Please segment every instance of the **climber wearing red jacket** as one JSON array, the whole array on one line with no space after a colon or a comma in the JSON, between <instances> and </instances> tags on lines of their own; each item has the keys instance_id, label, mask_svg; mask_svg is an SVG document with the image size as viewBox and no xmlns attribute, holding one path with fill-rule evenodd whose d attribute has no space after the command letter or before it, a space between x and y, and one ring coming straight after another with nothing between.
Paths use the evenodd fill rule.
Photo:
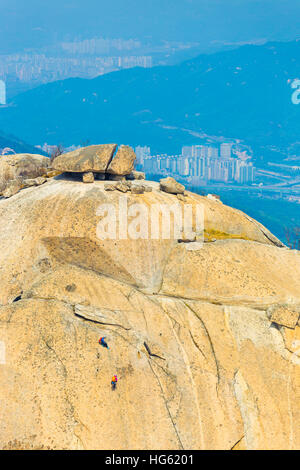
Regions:
<instances>
[{"instance_id":1,"label":"climber wearing red jacket","mask_svg":"<svg viewBox=\"0 0 300 470\"><path fill-rule=\"evenodd\" d=\"M112 390L115 390L116 388L117 382L118 380L117 375L114 375L112 378L111 384L112 388Z\"/></svg>"}]
</instances>

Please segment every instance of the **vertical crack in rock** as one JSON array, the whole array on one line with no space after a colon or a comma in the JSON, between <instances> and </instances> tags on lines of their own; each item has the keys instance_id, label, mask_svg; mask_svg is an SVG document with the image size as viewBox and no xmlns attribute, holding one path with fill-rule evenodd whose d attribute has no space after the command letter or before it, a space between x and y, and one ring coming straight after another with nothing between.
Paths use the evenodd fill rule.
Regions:
<instances>
[{"instance_id":1,"label":"vertical crack in rock","mask_svg":"<svg viewBox=\"0 0 300 470\"><path fill-rule=\"evenodd\" d=\"M195 345L195 346L199 351L204 358L206 359L206 356L205 355L195 340L190 330L189 329L189 333L194 345Z\"/></svg>"},{"instance_id":2,"label":"vertical crack in rock","mask_svg":"<svg viewBox=\"0 0 300 470\"><path fill-rule=\"evenodd\" d=\"M265 438L263 429L260 424L259 419L259 411L253 391L250 388L239 369L235 372L233 385L235 396L239 405L244 427L246 448L250 450L260 449L259 442L267 442L267 439Z\"/></svg>"},{"instance_id":3,"label":"vertical crack in rock","mask_svg":"<svg viewBox=\"0 0 300 470\"><path fill-rule=\"evenodd\" d=\"M182 450L184 450L184 447L179 435L176 425L173 419L167 402L163 389L162 385L158 376L155 372L152 366L150 359L148 359L148 362L151 369L153 373L156 378L160 388L162 395L170 420L175 431L176 436Z\"/></svg>"},{"instance_id":4,"label":"vertical crack in rock","mask_svg":"<svg viewBox=\"0 0 300 470\"><path fill-rule=\"evenodd\" d=\"M188 303L184 301L184 303L189 310L195 315L200 322L207 336L215 363L216 367L217 381L216 388L217 396L218 394L218 390L220 382L220 368L218 360L215 351L212 340L209 333L207 328L204 322L196 311L192 309L192 308Z\"/></svg>"},{"instance_id":5,"label":"vertical crack in rock","mask_svg":"<svg viewBox=\"0 0 300 470\"><path fill-rule=\"evenodd\" d=\"M49 344L46 339L42 337L42 340L45 345L46 345L47 349L51 351L54 355L62 367L64 372L63 373L65 379L67 376L67 370L63 362L60 358L56 352Z\"/></svg>"},{"instance_id":6,"label":"vertical crack in rock","mask_svg":"<svg viewBox=\"0 0 300 470\"><path fill-rule=\"evenodd\" d=\"M236 442L235 443L230 449L231 450L236 450L236 448L241 442L244 438L245 437L244 435Z\"/></svg>"},{"instance_id":7,"label":"vertical crack in rock","mask_svg":"<svg viewBox=\"0 0 300 470\"><path fill-rule=\"evenodd\" d=\"M191 367L188 356L175 330L171 319L168 313L164 307L162 307L167 317L174 335L176 341L183 354L183 358L187 371L189 375L194 395L195 402L197 410L199 427L201 445L201 449L205 449L204 436L202 425L202 421L199 403L198 398L197 389L193 376L191 369Z\"/></svg>"}]
</instances>

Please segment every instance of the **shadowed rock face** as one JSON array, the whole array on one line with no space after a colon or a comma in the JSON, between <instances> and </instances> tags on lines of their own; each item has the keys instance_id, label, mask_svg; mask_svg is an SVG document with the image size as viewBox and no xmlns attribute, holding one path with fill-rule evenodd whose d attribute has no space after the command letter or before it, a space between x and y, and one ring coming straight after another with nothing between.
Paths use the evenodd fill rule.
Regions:
<instances>
[{"instance_id":1,"label":"shadowed rock face","mask_svg":"<svg viewBox=\"0 0 300 470\"><path fill-rule=\"evenodd\" d=\"M105 181L99 181L86 185L81 182L61 179L48 181L41 186L28 188L0 203L0 398L1 404L0 449L296 449L300 447L299 405L300 283L300 253L287 249L265 228L244 214L213 200L187 192L181 201L174 195L159 191L159 183L146 182L153 191L137 194L105 191ZM198 243L178 243L176 239L101 240L97 237L98 209L100 204L112 204L117 210L120 196L127 198L128 206L139 201L150 208L152 204L203 204L206 234L212 234L216 242ZM110 380L115 373L119 379L116 390L111 391ZM101 348L97 340L105 335L110 349Z\"/></svg>"}]
</instances>

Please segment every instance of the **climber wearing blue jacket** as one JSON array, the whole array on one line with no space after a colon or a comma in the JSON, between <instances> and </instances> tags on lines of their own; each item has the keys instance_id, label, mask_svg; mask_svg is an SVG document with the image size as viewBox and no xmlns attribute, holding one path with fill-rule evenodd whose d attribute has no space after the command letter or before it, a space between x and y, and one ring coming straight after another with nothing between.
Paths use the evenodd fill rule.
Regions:
<instances>
[{"instance_id":1,"label":"climber wearing blue jacket","mask_svg":"<svg viewBox=\"0 0 300 470\"><path fill-rule=\"evenodd\" d=\"M108 349L109 349L109 347L105 340L106 337L100 337L99 342L100 345Z\"/></svg>"}]
</instances>

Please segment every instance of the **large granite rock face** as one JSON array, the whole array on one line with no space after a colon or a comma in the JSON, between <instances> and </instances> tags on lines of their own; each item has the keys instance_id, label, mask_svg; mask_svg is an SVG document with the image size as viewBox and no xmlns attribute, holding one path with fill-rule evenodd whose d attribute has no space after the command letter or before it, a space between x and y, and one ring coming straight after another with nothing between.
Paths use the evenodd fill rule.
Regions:
<instances>
[{"instance_id":1,"label":"large granite rock face","mask_svg":"<svg viewBox=\"0 0 300 470\"><path fill-rule=\"evenodd\" d=\"M102 145L94 145L78 149L71 152L65 153L55 158L52 164L53 169L65 172L92 172L105 173L106 170L112 158L117 146L116 144L104 144Z\"/></svg>"},{"instance_id":2,"label":"large granite rock face","mask_svg":"<svg viewBox=\"0 0 300 470\"><path fill-rule=\"evenodd\" d=\"M79 181L48 180L41 186L28 188L0 203L0 400L1 406L0 449L300 449L299 403L300 327L298 314L300 303L300 253L280 246L280 242L262 226L241 212L214 201L188 192L183 202L171 194L160 192L158 183L147 182L153 191L137 194L104 191L104 180L85 185ZM212 234L217 241L205 243L178 243L176 239L128 239L100 240L96 228L100 219L99 204L111 204L117 209L121 197L127 198L128 207L138 200L150 208L152 204L203 204L206 234ZM111 391L110 380L115 373L119 378L116 390ZM97 340L104 335L111 349L101 348Z\"/></svg>"}]
</instances>

